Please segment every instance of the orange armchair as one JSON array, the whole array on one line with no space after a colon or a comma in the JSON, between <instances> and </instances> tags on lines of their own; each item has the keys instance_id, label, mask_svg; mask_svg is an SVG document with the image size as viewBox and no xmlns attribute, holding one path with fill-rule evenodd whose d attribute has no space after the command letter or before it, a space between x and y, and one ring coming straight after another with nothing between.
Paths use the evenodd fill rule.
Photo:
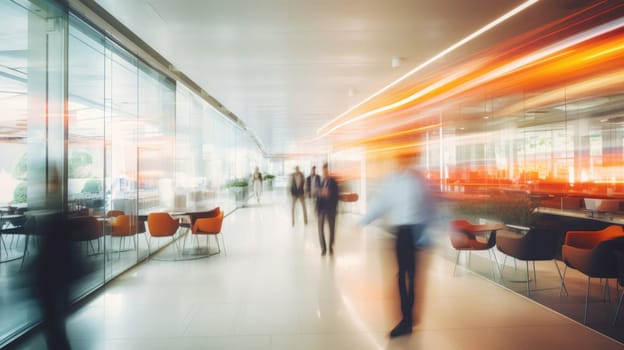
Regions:
<instances>
[{"instance_id":1,"label":"orange armchair","mask_svg":"<svg viewBox=\"0 0 624 350\"><path fill-rule=\"evenodd\" d=\"M163 237L171 237L171 238L177 253L177 245L175 245L175 239L174 237L180 225L178 220L174 219L169 213L163 212L155 212L149 214L147 220L148 229L150 237L162 238ZM151 238L148 242L148 250L149 252Z\"/></svg>"},{"instance_id":2,"label":"orange armchair","mask_svg":"<svg viewBox=\"0 0 624 350\"><path fill-rule=\"evenodd\" d=\"M459 261L461 251L466 251L470 252L476 250L487 250L489 255L494 257L495 266L500 274L500 270L496 256L491 250L496 244L496 230L492 230L489 234L487 241L477 239L476 232L483 232L479 230L480 225L474 225L466 220L458 219L450 222L450 228L449 237L453 248L457 250L456 258L453 273L454 274Z\"/></svg>"},{"instance_id":3,"label":"orange armchair","mask_svg":"<svg viewBox=\"0 0 624 350\"><path fill-rule=\"evenodd\" d=\"M588 276L587 283L583 324L587 322L587 316L589 297L589 290L591 278L617 278L617 262L615 258L614 250L620 247L624 246L624 231L620 225L612 225L602 230L596 231L567 231L564 243L562 247L562 258L566 265L563 275L562 288L565 282L565 274L568 266L577 270Z\"/></svg>"},{"instance_id":4,"label":"orange armchair","mask_svg":"<svg viewBox=\"0 0 624 350\"><path fill-rule=\"evenodd\" d=\"M137 216L133 216L122 214L113 217L111 224L111 237L119 237L119 247L118 252L121 252L122 243L126 237L132 236L139 233L145 233L146 231L144 222L139 220ZM133 240L134 245L136 250L136 241Z\"/></svg>"},{"instance_id":5,"label":"orange armchair","mask_svg":"<svg viewBox=\"0 0 624 350\"><path fill-rule=\"evenodd\" d=\"M225 242L221 230L224 217L224 212L220 209L218 207L214 217L205 217L197 218L193 223L191 231L193 235L214 235L217 243L218 249L219 254L221 250L217 236L217 235L221 235L223 246L224 253L227 255L225 247Z\"/></svg>"}]
</instances>

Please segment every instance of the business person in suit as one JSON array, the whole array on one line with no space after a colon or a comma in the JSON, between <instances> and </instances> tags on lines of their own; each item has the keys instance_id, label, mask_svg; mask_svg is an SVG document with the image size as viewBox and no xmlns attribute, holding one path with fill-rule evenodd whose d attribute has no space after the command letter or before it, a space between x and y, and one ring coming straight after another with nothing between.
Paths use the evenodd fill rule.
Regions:
<instances>
[{"instance_id":1,"label":"business person in suit","mask_svg":"<svg viewBox=\"0 0 624 350\"><path fill-rule=\"evenodd\" d=\"M304 195L305 177L303 173L300 170L298 166L295 166L295 172L291 175L290 182L290 186L289 186L292 199L291 208L292 225L294 226L295 222L295 205L298 200L301 204L304 218L304 222L307 226L307 215Z\"/></svg>"},{"instance_id":2,"label":"business person in suit","mask_svg":"<svg viewBox=\"0 0 624 350\"><path fill-rule=\"evenodd\" d=\"M311 174L306 178L305 191L307 197L315 202L317 200L321 185L321 178L316 172L316 166L312 166L311 170Z\"/></svg>"},{"instance_id":3,"label":"business person in suit","mask_svg":"<svg viewBox=\"0 0 624 350\"><path fill-rule=\"evenodd\" d=\"M327 246L324 232L325 222L327 221L329 228L329 254L332 255L334 251L335 227L337 208L339 196L338 189L338 185L334 177L332 177L329 173L328 163L323 164L322 172L323 176L321 181L321 185L317 201L318 225L318 229L321 251L321 255L324 256L327 252Z\"/></svg>"}]
</instances>

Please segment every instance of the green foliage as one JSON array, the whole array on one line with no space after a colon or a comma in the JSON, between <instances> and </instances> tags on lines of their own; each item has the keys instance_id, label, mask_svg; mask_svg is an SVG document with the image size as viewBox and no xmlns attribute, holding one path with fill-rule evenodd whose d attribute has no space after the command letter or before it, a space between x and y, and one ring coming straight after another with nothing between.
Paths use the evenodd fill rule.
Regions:
<instances>
[{"instance_id":1,"label":"green foliage","mask_svg":"<svg viewBox=\"0 0 624 350\"><path fill-rule=\"evenodd\" d=\"M93 161L91 154L89 152L82 150L74 150L70 152L68 161L69 173L69 178L87 178L91 176L91 168Z\"/></svg>"},{"instance_id":2,"label":"green foliage","mask_svg":"<svg viewBox=\"0 0 624 350\"><path fill-rule=\"evenodd\" d=\"M27 201L27 183L25 182L20 182L16 187L13 194L13 198L11 202L12 204L17 203L26 203Z\"/></svg>"},{"instance_id":3,"label":"green foliage","mask_svg":"<svg viewBox=\"0 0 624 350\"><path fill-rule=\"evenodd\" d=\"M457 200L454 204L454 210L456 215L475 220L479 218L483 218L508 224L523 226L530 226L536 209L536 203L530 199L528 195L524 193L501 193L499 194L492 194L486 197L470 198Z\"/></svg>"},{"instance_id":4,"label":"green foliage","mask_svg":"<svg viewBox=\"0 0 624 350\"><path fill-rule=\"evenodd\" d=\"M83 193L98 193L102 191L102 181L99 179L94 178L86 181L81 191Z\"/></svg>"},{"instance_id":5,"label":"green foliage","mask_svg":"<svg viewBox=\"0 0 624 350\"><path fill-rule=\"evenodd\" d=\"M27 177L27 163L28 165L27 153L23 153L18 160L15 165L12 174L15 179L25 180Z\"/></svg>"},{"instance_id":6,"label":"green foliage","mask_svg":"<svg viewBox=\"0 0 624 350\"><path fill-rule=\"evenodd\" d=\"M228 182L227 185L229 187L247 187L248 185L248 180L243 178L239 178L241 179L235 179Z\"/></svg>"},{"instance_id":7,"label":"green foliage","mask_svg":"<svg viewBox=\"0 0 624 350\"><path fill-rule=\"evenodd\" d=\"M275 178L276 177L272 174L266 174L265 176L264 174L264 179L267 180L271 180Z\"/></svg>"}]
</instances>

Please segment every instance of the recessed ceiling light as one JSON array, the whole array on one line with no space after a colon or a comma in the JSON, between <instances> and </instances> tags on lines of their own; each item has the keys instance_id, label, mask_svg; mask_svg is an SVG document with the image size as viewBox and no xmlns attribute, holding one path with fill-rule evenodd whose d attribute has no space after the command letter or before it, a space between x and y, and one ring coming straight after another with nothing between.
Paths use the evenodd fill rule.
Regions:
<instances>
[{"instance_id":1,"label":"recessed ceiling light","mask_svg":"<svg viewBox=\"0 0 624 350\"><path fill-rule=\"evenodd\" d=\"M393 56L391 60L391 64L392 68L398 68L400 65L400 61L401 61L400 57L396 56Z\"/></svg>"}]
</instances>

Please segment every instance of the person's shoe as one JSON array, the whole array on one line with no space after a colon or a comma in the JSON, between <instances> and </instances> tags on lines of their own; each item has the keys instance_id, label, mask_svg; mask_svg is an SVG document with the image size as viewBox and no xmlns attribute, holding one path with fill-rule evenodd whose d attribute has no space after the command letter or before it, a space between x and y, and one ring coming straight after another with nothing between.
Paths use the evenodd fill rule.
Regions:
<instances>
[{"instance_id":1,"label":"person's shoe","mask_svg":"<svg viewBox=\"0 0 624 350\"><path fill-rule=\"evenodd\" d=\"M390 333L390 337L392 338L412 333L412 327L411 323L403 321L401 321Z\"/></svg>"},{"instance_id":2,"label":"person's shoe","mask_svg":"<svg viewBox=\"0 0 624 350\"><path fill-rule=\"evenodd\" d=\"M322 249L321 256L325 256L326 254L326 249Z\"/></svg>"},{"instance_id":3,"label":"person's shoe","mask_svg":"<svg viewBox=\"0 0 624 350\"><path fill-rule=\"evenodd\" d=\"M329 248L329 255L333 255L334 253L333 248Z\"/></svg>"}]
</instances>

